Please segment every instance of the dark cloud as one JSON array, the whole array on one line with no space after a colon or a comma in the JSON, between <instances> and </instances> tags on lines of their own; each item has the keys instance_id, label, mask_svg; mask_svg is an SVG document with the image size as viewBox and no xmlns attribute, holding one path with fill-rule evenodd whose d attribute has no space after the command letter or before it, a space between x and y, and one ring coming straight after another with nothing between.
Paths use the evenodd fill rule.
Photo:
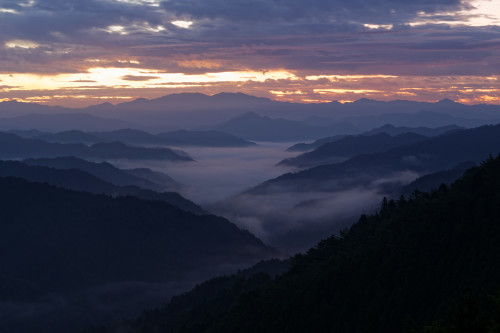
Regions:
<instances>
[{"instance_id":1,"label":"dark cloud","mask_svg":"<svg viewBox=\"0 0 500 333\"><path fill-rule=\"evenodd\" d=\"M403 22L421 12L432 13L442 11L453 11L467 7L467 2L463 0L417 0L413 1L401 0L311 0L306 2L302 0L235 0L231 1L219 0L169 0L162 3L163 8L178 15L199 19L204 18L214 19L218 18L234 22L241 21L263 21L274 20L295 21L304 19L326 21L334 20L347 22L351 21L367 23L394 23Z\"/></svg>"}]
</instances>

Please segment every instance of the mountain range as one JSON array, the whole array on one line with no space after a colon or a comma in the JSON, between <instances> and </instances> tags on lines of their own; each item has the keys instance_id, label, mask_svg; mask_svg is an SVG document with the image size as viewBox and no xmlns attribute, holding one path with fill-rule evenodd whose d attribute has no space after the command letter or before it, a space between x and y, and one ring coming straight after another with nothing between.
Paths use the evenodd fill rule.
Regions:
<instances>
[{"instance_id":1,"label":"mountain range","mask_svg":"<svg viewBox=\"0 0 500 333\"><path fill-rule=\"evenodd\" d=\"M120 169L109 163L105 162L91 162L72 156L68 157L44 158L34 158L26 159L22 161L25 164L37 166L43 166L58 169L76 169L84 171L96 177L118 186L123 186L132 185L151 190L156 191L174 190L179 189L182 185L178 183L172 178L166 174L151 170L146 168L126 169Z\"/></svg>"},{"instance_id":2,"label":"mountain range","mask_svg":"<svg viewBox=\"0 0 500 333\"><path fill-rule=\"evenodd\" d=\"M148 305L161 304L162 300L214 274L233 270L280 254L246 231L241 230L225 219L212 215L196 215L159 200L143 200L129 196L114 198L58 188L54 186L10 177L0 177L0 260L1 264L0 285L0 307L2 311L1 332L74 332L89 325L117 319L128 313L133 313ZM74 177L74 169L71 174L67 181ZM53 170L60 173L66 170Z\"/></svg>"},{"instance_id":3,"label":"mountain range","mask_svg":"<svg viewBox=\"0 0 500 333\"><path fill-rule=\"evenodd\" d=\"M193 161L185 152L166 148L157 148L137 147L129 146L120 142L96 143L90 146L83 144L67 144L51 143L40 140L23 138L11 133L0 133L0 158L19 158L42 157L75 156L84 158L104 160L110 159L153 160L164 160L184 162Z\"/></svg>"},{"instance_id":4,"label":"mountain range","mask_svg":"<svg viewBox=\"0 0 500 333\"><path fill-rule=\"evenodd\" d=\"M126 172L120 170L105 164L94 164L72 158L57 158L53 160L43 160L31 159L23 162L15 161L0 161L0 177L16 177L25 179L31 181L51 184L62 188L98 194L105 194L112 197L125 196L132 196L147 200L154 200L166 202L184 210L197 214L205 214L206 212L200 207L191 201L184 198L176 192L164 192L147 189L148 186L155 188L161 188L161 185L152 183L151 181L131 175L128 178ZM42 165L57 165L57 168L49 167ZM111 182L120 183L123 185L116 185ZM147 188L137 186L141 185Z\"/></svg>"},{"instance_id":5,"label":"mountain range","mask_svg":"<svg viewBox=\"0 0 500 333\"><path fill-rule=\"evenodd\" d=\"M360 132L357 128L351 124L346 122L327 124L322 126L314 125L309 125L299 121L280 118L273 118L259 115L254 112L248 112L242 115L215 126L214 129L218 130L242 137L249 140L264 141L293 141L313 138L317 138L334 133L342 134L355 133Z\"/></svg>"},{"instance_id":6,"label":"mountain range","mask_svg":"<svg viewBox=\"0 0 500 333\"><path fill-rule=\"evenodd\" d=\"M18 132L21 137L24 133L31 138L43 140L48 142L63 143L85 143L114 142L116 141L128 144L139 145L163 145L186 146L219 147L243 147L255 145L255 143L248 141L236 136L219 131L190 131L182 130L170 132L165 132L154 135L144 131L129 128L105 132L86 132L73 130L55 133L43 133L41 132L37 135L33 135L33 132Z\"/></svg>"},{"instance_id":7,"label":"mountain range","mask_svg":"<svg viewBox=\"0 0 500 333\"><path fill-rule=\"evenodd\" d=\"M465 128L454 125L449 125L437 128L421 127L408 127L400 126L398 127L391 124L386 124L384 125L360 134L363 135L373 135L383 133L387 134L391 136L395 136L407 133L414 133L429 137L438 136L451 131L463 129ZM345 135L337 135L335 136L322 138L310 143L298 143L286 149L292 152L296 151L303 152L317 148L323 144L337 141L345 137Z\"/></svg>"},{"instance_id":8,"label":"mountain range","mask_svg":"<svg viewBox=\"0 0 500 333\"><path fill-rule=\"evenodd\" d=\"M405 133L394 136L384 133L370 135L348 136L332 142L327 142L321 145L312 151L301 154L295 157L282 160L278 165L292 166L301 168L333 163L342 161L360 154L371 154L388 150L395 147L408 145L420 142L428 139L428 137L413 133Z\"/></svg>"},{"instance_id":9,"label":"mountain range","mask_svg":"<svg viewBox=\"0 0 500 333\"><path fill-rule=\"evenodd\" d=\"M202 127L212 127L251 111L256 112L263 116L300 121L309 126L318 122L311 122L311 117L321 118L338 123L350 123L363 132L389 123L398 126L416 126L435 127L455 124L459 126L472 127L488 124L494 124L500 121L500 107L493 105L466 105L447 100L443 100L435 103L406 101L402 100L386 102L365 99L343 104L335 102L312 104L305 104L275 101L265 98L251 96L239 93L223 93L211 96L191 93L169 95L151 100L142 98L129 102L113 105L106 103L81 109L72 109L11 101L0 103L0 114L4 117L2 121L4 130L15 129L31 129L34 124L40 124L40 130L60 131L68 128L95 131L100 129L82 126L83 122L73 121L74 126L57 127L53 125L60 115L67 115L84 114L95 117L121 121L127 123L107 129L138 128L153 130L157 132L181 128L192 129ZM25 122L32 127L21 127L19 123L12 123L7 117L24 116L30 114L37 114L38 120L30 119Z\"/></svg>"},{"instance_id":10,"label":"mountain range","mask_svg":"<svg viewBox=\"0 0 500 333\"><path fill-rule=\"evenodd\" d=\"M302 191L315 190L333 191L340 184L334 184L337 179L345 187L348 182L350 186L366 183L367 179L387 176L393 173L411 170L418 173L431 173L452 168L463 161L471 161L478 163L490 154L497 154L500 150L500 125L491 125L471 129L458 131L432 138L424 139L419 142L390 149L380 152L363 155L358 155L340 163L323 165L294 173L288 173L260 185L249 192L260 192L275 189L281 187L285 190L298 190Z\"/></svg>"}]
</instances>

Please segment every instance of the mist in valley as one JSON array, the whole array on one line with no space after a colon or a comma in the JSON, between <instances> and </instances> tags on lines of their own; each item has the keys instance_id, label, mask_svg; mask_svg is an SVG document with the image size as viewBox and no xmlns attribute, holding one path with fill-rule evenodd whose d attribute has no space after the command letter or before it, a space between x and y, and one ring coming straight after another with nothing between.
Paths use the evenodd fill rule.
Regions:
<instances>
[{"instance_id":1,"label":"mist in valley","mask_svg":"<svg viewBox=\"0 0 500 333\"><path fill-rule=\"evenodd\" d=\"M361 214L367 214L377 210L383 197L392 195L394 190L418 178L419 174L410 171L395 173L382 178L368 179L360 184L358 176L336 182L324 183L325 190L317 191L294 189L276 188L268 193L252 193L252 188L268 180L289 172L295 172L299 169L276 164L283 159L295 156L299 153L286 151L293 143L258 142L256 146L236 148L176 147L188 153L196 161L186 163L154 161L114 161L116 165L123 168L138 167L145 167L168 174L181 184L180 194L200 205L209 212L225 217L243 229L248 230L268 244L289 255L306 250L321 240L348 227L356 221Z\"/></svg>"},{"instance_id":2,"label":"mist in valley","mask_svg":"<svg viewBox=\"0 0 500 333\"><path fill-rule=\"evenodd\" d=\"M285 151L292 143L259 142L254 146L240 148L224 147L209 148L205 147L175 147L188 153L196 161L187 163L183 163L156 161L112 161L116 165L122 168L145 167L167 174L183 185L180 192L185 197L201 205L210 206L217 202L239 193L253 186L292 170L290 167L275 166L281 159L291 157L297 154Z\"/></svg>"}]
</instances>

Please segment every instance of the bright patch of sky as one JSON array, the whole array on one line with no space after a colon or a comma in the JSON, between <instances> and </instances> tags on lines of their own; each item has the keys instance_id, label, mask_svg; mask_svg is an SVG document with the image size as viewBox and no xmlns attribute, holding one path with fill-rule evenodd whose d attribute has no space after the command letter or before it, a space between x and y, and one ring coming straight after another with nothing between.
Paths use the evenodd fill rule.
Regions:
<instances>
[{"instance_id":1,"label":"bright patch of sky","mask_svg":"<svg viewBox=\"0 0 500 333\"><path fill-rule=\"evenodd\" d=\"M18 12L16 10L12 9L0 8L0 13L6 13L17 14Z\"/></svg>"},{"instance_id":2,"label":"bright patch of sky","mask_svg":"<svg viewBox=\"0 0 500 333\"><path fill-rule=\"evenodd\" d=\"M138 5L147 5L157 7L161 6L160 5L160 0L115 0L118 2L131 4Z\"/></svg>"},{"instance_id":3,"label":"bright patch of sky","mask_svg":"<svg viewBox=\"0 0 500 333\"><path fill-rule=\"evenodd\" d=\"M26 40L12 40L5 43L5 45L6 48L17 48L30 49L34 49L40 47L40 44L37 43L32 41Z\"/></svg>"},{"instance_id":4,"label":"bright patch of sky","mask_svg":"<svg viewBox=\"0 0 500 333\"><path fill-rule=\"evenodd\" d=\"M193 23L194 22L190 21L176 20L171 22L172 24L178 27L187 29L191 27Z\"/></svg>"},{"instance_id":5,"label":"bright patch of sky","mask_svg":"<svg viewBox=\"0 0 500 333\"><path fill-rule=\"evenodd\" d=\"M25 90L49 90L68 88L78 89L85 82L85 90L93 86L98 87L105 86L112 87L126 86L129 88L141 88L152 86L175 84L198 83L239 82L255 81L256 82L263 82L267 80L292 80L296 79L295 75L286 71L277 71L257 72L253 71L231 72L221 72L191 75L180 73L166 73L148 69L124 68L90 68L87 73L48 75L18 74L10 75L0 75L0 79L4 85L21 87Z\"/></svg>"},{"instance_id":6,"label":"bright patch of sky","mask_svg":"<svg viewBox=\"0 0 500 333\"><path fill-rule=\"evenodd\" d=\"M474 26L478 27L483 26L500 25L500 0L475 0L470 2L474 9L470 10L466 10L454 13L435 13L431 14L422 12L418 16L416 20L410 23L411 26L416 26L431 23L437 24L460 25ZM453 17L453 20L438 20L442 15ZM457 17L463 17L460 20L456 20Z\"/></svg>"}]
</instances>

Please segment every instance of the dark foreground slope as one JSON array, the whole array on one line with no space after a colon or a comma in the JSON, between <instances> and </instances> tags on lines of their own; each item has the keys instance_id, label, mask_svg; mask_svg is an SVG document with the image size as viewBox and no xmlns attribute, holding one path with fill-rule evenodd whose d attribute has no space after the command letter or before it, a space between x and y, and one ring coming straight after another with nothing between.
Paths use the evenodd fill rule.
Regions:
<instances>
[{"instance_id":1,"label":"dark foreground slope","mask_svg":"<svg viewBox=\"0 0 500 333\"><path fill-rule=\"evenodd\" d=\"M146 201L131 197L112 198L105 196L65 190L44 184L28 182L17 178L0 178L0 332L71 332L83 328L90 322L96 323L116 319L135 312L147 304L159 304L175 292L187 288L195 282L226 270L273 256L275 252L249 233L241 230L225 219L211 215L196 215L160 201Z\"/></svg>"},{"instance_id":2,"label":"dark foreground slope","mask_svg":"<svg viewBox=\"0 0 500 333\"><path fill-rule=\"evenodd\" d=\"M146 313L131 325L98 332L161 332L164 327L176 327L170 331L189 332L406 332L497 332L500 323L496 312L489 312L488 303L499 299L488 297L500 289L500 157L489 159L480 166L468 170L463 177L448 187L444 185L432 193L415 194L407 200L384 201L378 213L370 216L364 216L339 238L331 237L321 242L305 254L294 256L290 270L274 280L264 276L256 276L240 283L238 289L229 283L226 289L218 287L222 291L172 318L172 307ZM220 308L220 299L235 291L231 305ZM175 300L176 302L192 299L197 295L195 290ZM212 280L214 288L218 280ZM421 329L432 324L431 328Z\"/></svg>"}]
</instances>

